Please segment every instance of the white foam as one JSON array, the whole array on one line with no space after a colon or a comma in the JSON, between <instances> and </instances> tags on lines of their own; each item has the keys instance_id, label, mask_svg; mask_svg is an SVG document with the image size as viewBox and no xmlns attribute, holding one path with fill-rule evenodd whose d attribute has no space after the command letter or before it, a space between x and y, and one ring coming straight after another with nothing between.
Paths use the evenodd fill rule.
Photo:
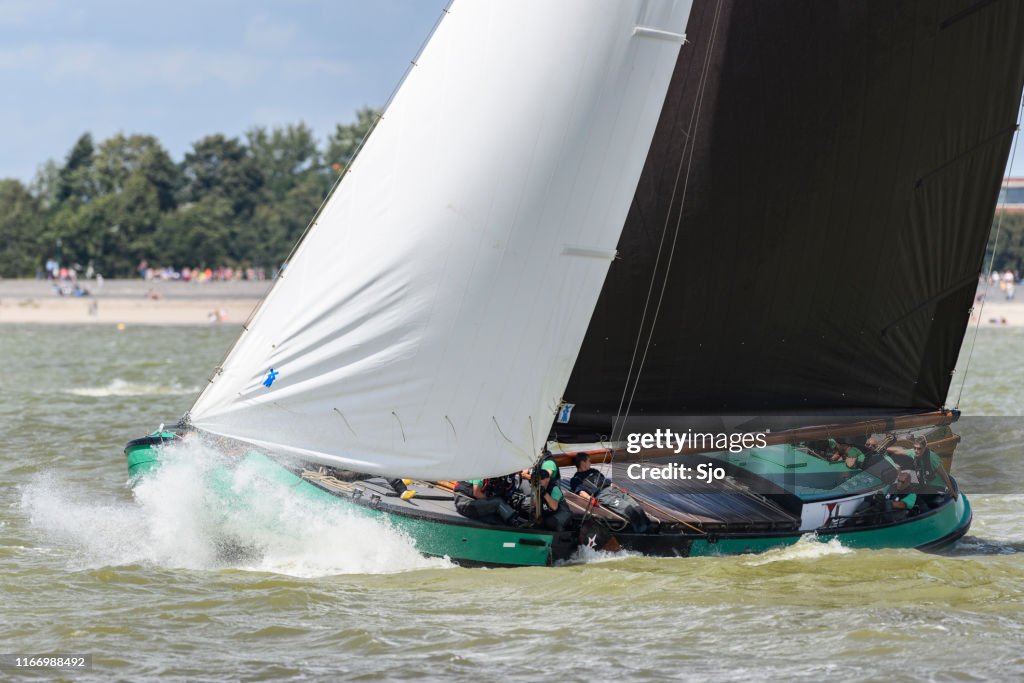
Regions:
<instances>
[{"instance_id":1,"label":"white foam","mask_svg":"<svg viewBox=\"0 0 1024 683\"><path fill-rule=\"evenodd\" d=\"M834 555L843 555L856 552L852 549L842 545L836 537L824 542L820 541L815 534L805 534L795 544L770 550L744 563L748 566L758 566L782 561L811 560Z\"/></svg>"},{"instance_id":2,"label":"white foam","mask_svg":"<svg viewBox=\"0 0 1024 683\"><path fill-rule=\"evenodd\" d=\"M579 547L567 561L566 564L594 564L608 562L620 561L626 559L638 557L644 557L643 553L632 551L622 550L612 551L600 550L584 545L580 545Z\"/></svg>"},{"instance_id":3,"label":"white foam","mask_svg":"<svg viewBox=\"0 0 1024 683\"><path fill-rule=\"evenodd\" d=\"M75 566L88 567L148 563L177 568L204 569L227 567L308 577L353 573L386 573L451 565L443 560L425 558L414 549L411 539L386 524L330 502L313 501L285 485L262 478L251 467L222 468L222 457L199 444L164 448L164 465L139 483L135 490L136 503L86 501L83 491L66 486L53 474L40 477L22 491L22 506L45 539L69 551ZM212 482L219 476L224 478L219 487Z\"/></svg>"},{"instance_id":4,"label":"white foam","mask_svg":"<svg viewBox=\"0 0 1024 683\"><path fill-rule=\"evenodd\" d=\"M127 381L116 377L110 383L103 387L83 387L66 389L64 393L88 397L124 397L154 395L177 395L194 394L199 392L199 387L186 387L176 384L165 385L159 384L150 384Z\"/></svg>"}]
</instances>

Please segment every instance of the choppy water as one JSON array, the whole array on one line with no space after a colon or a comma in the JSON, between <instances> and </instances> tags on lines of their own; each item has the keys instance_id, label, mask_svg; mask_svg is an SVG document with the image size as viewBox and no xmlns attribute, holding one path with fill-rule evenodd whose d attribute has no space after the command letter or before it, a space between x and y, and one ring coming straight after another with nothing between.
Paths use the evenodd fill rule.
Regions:
<instances>
[{"instance_id":1,"label":"choppy water","mask_svg":"<svg viewBox=\"0 0 1024 683\"><path fill-rule=\"evenodd\" d=\"M590 680L604 677L736 680L975 680L1024 678L1024 471L1022 418L971 417L957 429L965 434L954 471L975 505L975 527L953 555L940 557L912 551L863 551L810 541L765 555L671 560L597 555L551 569L463 569L416 555L405 538L381 525L297 500L286 490L251 485L244 470L234 476L244 507L229 508L194 484L215 455L196 450L179 452L174 463L132 495L126 488L123 442L173 420L185 410L238 331L231 328L129 328L0 326L0 511L0 653L72 653L93 655L93 670L62 676L86 680L166 678L194 680L475 678ZM1024 329L981 330L961 406L971 416L1021 415L1024 408ZM222 561L214 541L225 529L260 551ZM52 674L5 673L0 676L48 679Z\"/></svg>"}]
</instances>

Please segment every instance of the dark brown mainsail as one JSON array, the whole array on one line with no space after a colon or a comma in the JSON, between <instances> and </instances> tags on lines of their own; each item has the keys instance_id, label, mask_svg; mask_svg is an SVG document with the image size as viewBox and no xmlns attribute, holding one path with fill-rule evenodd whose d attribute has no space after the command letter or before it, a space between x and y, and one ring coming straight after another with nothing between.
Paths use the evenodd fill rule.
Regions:
<instances>
[{"instance_id":1,"label":"dark brown mainsail","mask_svg":"<svg viewBox=\"0 0 1024 683\"><path fill-rule=\"evenodd\" d=\"M612 265L564 397L575 405L570 423L604 430L628 404L630 415L852 412L867 414L931 411L944 405L966 326L1024 85L1024 4L1009 0L920 2L697 0L688 27L689 46L682 50L648 158Z\"/></svg>"}]
</instances>

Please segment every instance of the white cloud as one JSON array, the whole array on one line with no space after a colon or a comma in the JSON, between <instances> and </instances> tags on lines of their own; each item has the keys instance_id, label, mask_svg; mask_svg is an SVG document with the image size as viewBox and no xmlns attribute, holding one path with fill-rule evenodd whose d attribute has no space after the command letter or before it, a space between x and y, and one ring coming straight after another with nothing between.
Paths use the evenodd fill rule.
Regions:
<instances>
[{"instance_id":1,"label":"white cloud","mask_svg":"<svg viewBox=\"0 0 1024 683\"><path fill-rule=\"evenodd\" d=\"M54 85L70 82L80 83L87 82L99 88L110 90L157 85L183 90L205 84L238 89L282 80L295 81L317 81L343 78L353 71L347 62L316 57L273 58L236 52L223 52L184 48L175 48L154 50L117 48L101 43L66 43L52 46L39 44L0 48L0 71L8 70Z\"/></svg>"},{"instance_id":2,"label":"white cloud","mask_svg":"<svg viewBox=\"0 0 1024 683\"><path fill-rule=\"evenodd\" d=\"M0 28L11 28L24 26L35 20L55 13L58 8L55 0L1 0L0 5Z\"/></svg>"},{"instance_id":3,"label":"white cloud","mask_svg":"<svg viewBox=\"0 0 1024 683\"><path fill-rule=\"evenodd\" d=\"M283 51L292 46L299 29L292 23L287 24L274 21L263 15L258 15L250 19L246 26L244 34L244 41L247 46L263 50L278 51Z\"/></svg>"}]
</instances>

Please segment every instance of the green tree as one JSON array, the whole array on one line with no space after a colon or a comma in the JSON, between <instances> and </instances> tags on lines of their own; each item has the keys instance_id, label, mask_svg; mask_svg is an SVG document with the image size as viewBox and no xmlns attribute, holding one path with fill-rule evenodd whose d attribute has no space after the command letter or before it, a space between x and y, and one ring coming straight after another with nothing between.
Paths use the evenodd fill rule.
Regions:
<instances>
[{"instance_id":1,"label":"green tree","mask_svg":"<svg viewBox=\"0 0 1024 683\"><path fill-rule=\"evenodd\" d=\"M989 270L995 269L1002 272L1008 269L1019 273L1024 274L1024 214L1018 213L998 212L992 226L984 260L983 267ZM996 254L993 260L993 248Z\"/></svg>"},{"instance_id":2,"label":"green tree","mask_svg":"<svg viewBox=\"0 0 1024 683\"><path fill-rule=\"evenodd\" d=\"M56 206L61 167L51 158L39 166L29 188L30 192L39 200L43 209L50 209Z\"/></svg>"},{"instance_id":3,"label":"green tree","mask_svg":"<svg viewBox=\"0 0 1024 683\"><path fill-rule=\"evenodd\" d=\"M251 129L247 134L248 146L251 154L262 174L266 200L271 202L283 199L291 189L309 174L319 172L320 168L319 152L313 131L306 124L301 123L295 126L290 125L284 128L275 128L269 133L266 128L259 127Z\"/></svg>"},{"instance_id":4,"label":"green tree","mask_svg":"<svg viewBox=\"0 0 1024 683\"><path fill-rule=\"evenodd\" d=\"M220 134L205 137L194 144L192 150L186 154L182 164L183 184L181 195L184 202L199 202L210 195L229 200L236 215L248 217L260 201L260 194L263 184L263 175L258 164L249 151L237 138L227 138Z\"/></svg>"},{"instance_id":5,"label":"green tree","mask_svg":"<svg viewBox=\"0 0 1024 683\"><path fill-rule=\"evenodd\" d=\"M261 128L251 130L248 134L249 146L252 154L259 164L265 180L263 198L245 229L236 231L234 242L237 250L235 256L238 262L272 268L285 258L312 217L329 189L332 177L323 170L313 131L303 124L275 129L271 133Z\"/></svg>"},{"instance_id":6,"label":"green tree","mask_svg":"<svg viewBox=\"0 0 1024 683\"><path fill-rule=\"evenodd\" d=\"M105 268L103 253L104 225L99 212L94 208L94 204L81 205L66 202L48 216L44 237L47 252L57 258L62 266L82 266L92 261L99 267L99 272L109 276L117 275Z\"/></svg>"},{"instance_id":7,"label":"green tree","mask_svg":"<svg viewBox=\"0 0 1024 683\"><path fill-rule=\"evenodd\" d=\"M213 267L227 263L231 258L230 250L236 215L230 200L216 194L211 194L163 216L155 244L162 261L181 267Z\"/></svg>"},{"instance_id":8,"label":"green tree","mask_svg":"<svg viewBox=\"0 0 1024 683\"><path fill-rule=\"evenodd\" d=\"M246 239L239 242L243 253L248 256L240 259L265 267L274 267L284 260L303 233L323 201L329 189L329 179L321 174L308 173L280 200L259 206L253 217L252 228Z\"/></svg>"},{"instance_id":9,"label":"green tree","mask_svg":"<svg viewBox=\"0 0 1024 683\"><path fill-rule=\"evenodd\" d=\"M357 152L363 141L368 135L380 117L380 111L369 107L365 107L356 111L356 121L349 124L338 124L333 134L328 138L327 151L325 159L327 165L336 172L341 172L349 165Z\"/></svg>"},{"instance_id":10,"label":"green tree","mask_svg":"<svg viewBox=\"0 0 1024 683\"><path fill-rule=\"evenodd\" d=\"M40 269L43 259L39 258L43 248L40 242L43 222L43 213L39 200L30 193L18 180L0 180L0 277L20 277L33 275Z\"/></svg>"},{"instance_id":11,"label":"green tree","mask_svg":"<svg viewBox=\"0 0 1024 683\"><path fill-rule=\"evenodd\" d=\"M165 212L176 207L175 195L181 183L181 172L155 137L142 135L127 136L119 133L101 143L94 159L95 186L100 194L121 193L130 179L137 178L153 187L157 195L160 210Z\"/></svg>"},{"instance_id":12,"label":"green tree","mask_svg":"<svg viewBox=\"0 0 1024 683\"><path fill-rule=\"evenodd\" d=\"M378 117L376 111L366 108L356 111L356 121L338 126L327 142L328 154L322 156L313 132L305 123L275 128L252 128L243 141L221 135L209 135L196 142L177 165L154 136L118 134L95 145L89 132L79 137L61 165L50 160L40 167L31 186L6 185L2 267L12 272L30 273L49 256L55 256L65 265L93 266L106 276L132 275L139 260L177 266L257 265L272 268L285 258L314 215L339 173L351 160ZM25 195L32 199L31 210L24 208Z\"/></svg>"},{"instance_id":13,"label":"green tree","mask_svg":"<svg viewBox=\"0 0 1024 683\"><path fill-rule=\"evenodd\" d=\"M85 222L94 232L88 252L80 256L83 262L92 261L99 271L108 275L127 276L134 274L138 263L144 259L154 259L156 255L156 234L161 216L159 190L140 173L134 173L128 176L120 192L105 194L86 210L90 214Z\"/></svg>"},{"instance_id":14,"label":"green tree","mask_svg":"<svg viewBox=\"0 0 1024 683\"><path fill-rule=\"evenodd\" d=\"M92 174L94 158L94 147L91 133L84 133L76 142L69 154L65 164L58 173L56 195L57 203L73 202L80 203L86 203L96 196L96 191Z\"/></svg>"}]
</instances>

